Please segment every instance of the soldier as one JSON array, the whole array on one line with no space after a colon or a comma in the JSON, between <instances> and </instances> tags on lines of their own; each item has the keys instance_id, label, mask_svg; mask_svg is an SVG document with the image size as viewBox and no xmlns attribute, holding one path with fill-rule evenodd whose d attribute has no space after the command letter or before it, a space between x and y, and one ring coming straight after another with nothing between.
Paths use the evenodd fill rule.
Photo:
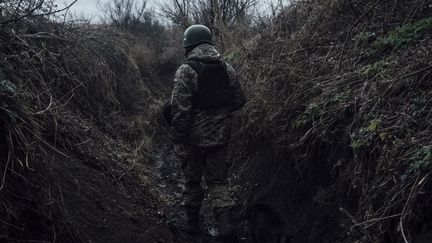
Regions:
<instances>
[{"instance_id":1,"label":"soldier","mask_svg":"<svg viewBox=\"0 0 432 243\"><path fill-rule=\"evenodd\" d=\"M194 234L199 233L199 213L204 194L203 189L200 184L203 177L207 185L214 215L218 224L220 238L225 241L232 238L233 230L231 219L230 210L235 203L229 194L227 176L230 164L227 158L227 144L231 134L231 113L241 108L245 103L245 97L235 71L232 66L226 63L215 48L211 31L204 25L193 25L184 32L183 46L185 50L185 62L178 69L175 76L171 100L174 152L183 162L182 167L186 180L184 196L188 231Z\"/></svg>"}]
</instances>

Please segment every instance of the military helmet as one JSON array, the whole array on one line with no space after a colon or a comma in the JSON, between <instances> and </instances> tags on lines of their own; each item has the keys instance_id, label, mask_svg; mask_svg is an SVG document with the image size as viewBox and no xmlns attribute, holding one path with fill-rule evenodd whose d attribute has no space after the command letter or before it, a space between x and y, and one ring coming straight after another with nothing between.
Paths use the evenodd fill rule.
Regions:
<instances>
[{"instance_id":1,"label":"military helmet","mask_svg":"<svg viewBox=\"0 0 432 243\"><path fill-rule=\"evenodd\" d=\"M184 32L183 39L183 47L185 48L192 47L197 45L206 43L209 44L214 44L213 40L213 36L209 28L203 25L192 25Z\"/></svg>"}]
</instances>

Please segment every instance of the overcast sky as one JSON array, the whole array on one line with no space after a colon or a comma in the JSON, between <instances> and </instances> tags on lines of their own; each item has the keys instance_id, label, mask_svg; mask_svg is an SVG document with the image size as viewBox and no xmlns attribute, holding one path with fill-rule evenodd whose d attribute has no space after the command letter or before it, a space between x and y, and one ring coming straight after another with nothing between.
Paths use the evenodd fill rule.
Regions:
<instances>
[{"instance_id":1,"label":"overcast sky","mask_svg":"<svg viewBox=\"0 0 432 243\"><path fill-rule=\"evenodd\" d=\"M94 20L92 21L97 21L102 14L98 8L98 3L99 1L103 4L105 2L109 2L110 0L78 0L72 7L70 10L75 16L80 16L80 18L83 14L86 18L91 18ZM160 3L168 2L171 0L148 0L148 3L151 8L155 8L156 6L160 5ZM72 0L55 0L59 6L60 7L66 5L64 4L69 4L74 1ZM261 2L265 2L269 1L278 2L278 0L268 0L266 1L259 1ZM287 0L283 0L283 2L289 1Z\"/></svg>"},{"instance_id":2,"label":"overcast sky","mask_svg":"<svg viewBox=\"0 0 432 243\"><path fill-rule=\"evenodd\" d=\"M78 16L84 15L85 17L98 19L102 14L98 7L98 2L105 3L105 2L109 2L111 0L79 0L71 7L70 11L75 15L79 15ZM62 7L73 2L73 0L55 0L55 2L60 6L58 7ZM162 2L168 0L150 0L148 1L150 6L154 7L157 2Z\"/></svg>"},{"instance_id":3,"label":"overcast sky","mask_svg":"<svg viewBox=\"0 0 432 243\"><path fill-rule=\"evenodd\" d=\"M97 2L100 0L79 0L72 6L71 11L72 11L79 14L83 13L87 16L94 16L99 14L99 11L97 7ZM68 1L62 1L68 3L70 0Z\"/></svg>"}]
</instances>

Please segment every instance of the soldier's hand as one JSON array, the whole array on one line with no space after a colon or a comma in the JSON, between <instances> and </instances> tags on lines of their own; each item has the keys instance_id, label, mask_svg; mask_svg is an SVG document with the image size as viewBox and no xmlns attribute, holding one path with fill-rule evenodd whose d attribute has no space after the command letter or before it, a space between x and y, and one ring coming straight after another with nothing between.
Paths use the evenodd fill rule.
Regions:
<instances>
[{"instance_id":1,"label":"soldier's hand","mask_svg":"<svg viewBox=\"0 0 432 243\"><path fill-rule=\"evenodd\" d=\"M174 147L174 151L178 158L179 157L180 159L184 159L187 155L187 150L186 145L182 144L175 144Z\"/></svg>"}]
</instances>

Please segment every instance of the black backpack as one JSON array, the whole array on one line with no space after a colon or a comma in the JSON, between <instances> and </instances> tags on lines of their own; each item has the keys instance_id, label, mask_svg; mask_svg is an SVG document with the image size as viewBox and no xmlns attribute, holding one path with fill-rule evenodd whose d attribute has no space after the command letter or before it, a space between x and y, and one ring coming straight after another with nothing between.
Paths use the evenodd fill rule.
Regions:
<instances>
[{"instance_id":1,"label":"black backpack","mask_svg":"<svg viewBox=\"0 0 432 243\"><path fill-rule=\"evenodd\" d=\"M230 105L233 102L235 93L234 88L230 83L229 76L228 76L226 63L221 61L215 62L204 62L196 60L189 60L184 63L188 65L198 74L198 89L193 95L193 108L206 109L215 109ZM172 126L172 111L171 102L167 100L162 109L162 115L169 126Z\"/></svg>"},{"instance_id":2,"label":"black backpack","mask_svg":"<svg viewBox=\"0 0 432 243\"><path fill-rule=\"evenodd\" d=\"M205 62L198 60L189 60L184 63L188 65L197 73L198 77L197 81L198 85L197 91L193 95L193 107L200 109L218 109L232 104L234 97L234 88L231 84L227 71L226 63L222 61L210 62Z\"/></svg>"}]
</instances>

